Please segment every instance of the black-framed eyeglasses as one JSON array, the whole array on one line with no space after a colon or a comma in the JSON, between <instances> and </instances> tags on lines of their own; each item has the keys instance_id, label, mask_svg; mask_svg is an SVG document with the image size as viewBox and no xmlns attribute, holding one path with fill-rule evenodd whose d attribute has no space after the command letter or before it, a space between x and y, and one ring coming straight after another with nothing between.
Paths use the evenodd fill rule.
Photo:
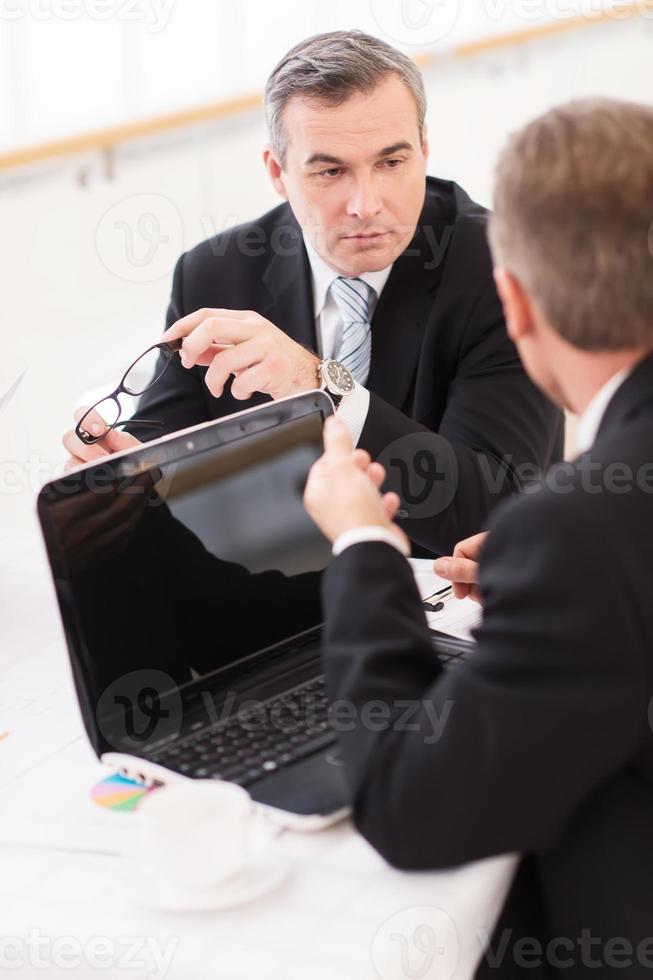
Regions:
<instances>
[{"instance_id":1,"label":"black-framed eyeglasses","mask_svg":"<svg viewBox=\"0 0 653 980\"><path fill-rule=\"evenodd\" d=\"M158 343L149 348L134 361L124 374L119 384L112 393L96 402L84 415L77 424L75 431L79 439L87 445L92 445L104 438L110 430L126 425L141 425L163 427L163 423L157 420L129 419L121 421L122 408L118 399L119 394L139 396L152 387L160 379L167 368L174 354L181 350L183 338L174 341ZM93 412L97 416L90 421Z\"/></svg>"}]
</instances>

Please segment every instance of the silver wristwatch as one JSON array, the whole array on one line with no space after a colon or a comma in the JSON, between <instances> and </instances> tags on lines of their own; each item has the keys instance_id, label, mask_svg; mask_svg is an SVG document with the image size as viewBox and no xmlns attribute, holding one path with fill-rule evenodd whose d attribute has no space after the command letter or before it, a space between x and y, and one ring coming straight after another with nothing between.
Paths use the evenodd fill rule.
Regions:
<instances>
[{"instance_id":1,"label":"silver wristwatch","mask_svg":"<svg viewBox=\"0 0 653 980\"><path fill-rule=\"evenodd\" d=\"M354 392L355 382L351 373L343 364L330 358L325 358L319 363L317 368L319 389L327 392L330 396L336 407L338 407L342 398Z\"/></svg>"}]
</instances>

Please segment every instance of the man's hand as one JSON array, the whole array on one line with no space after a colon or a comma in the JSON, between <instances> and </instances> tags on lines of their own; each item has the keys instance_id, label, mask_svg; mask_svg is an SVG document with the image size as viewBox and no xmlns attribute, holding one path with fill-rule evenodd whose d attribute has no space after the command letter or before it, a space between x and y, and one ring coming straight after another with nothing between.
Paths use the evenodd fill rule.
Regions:
<instances>
[{"instance_id":1,"label":"man's hand","mask_svg":"<svg viewBox=\"0 0 653 980\"><path fill-rule=\"evenodd\" d=\"M462 541L457 544L451 557L443 557L436 560L434 564L434 570L437 575L450 581L454 584L454 591L456 598L461 599L469 597L480 603L483 599L478 585L479 559L481 550L487 536L487 532L483 532Z\"/></svg>"},{"instance_id":2,"label":"man's hand","mask_svg":"<svg viewBox=\"0 0 653 980\"><path fill-rule=\"evenodd\" d=\"M351 438L345 424L335 417L328 417L325 422L324 433L325 454L312 466L304 495L304 504L309 514L326 537L333 543L345 531L364 526L380 526L389 528L402 544L409 546L407 537L393 521L400 504L398 495L394 493L380 494L379 489L385 480L385 469L378 463L372 462L366 450L353 450Z\"/></svg>"},{"instance_id":3,"label":"man's hand","mask_svg":"<svg viewBox=\"0 0 653 980\"><path fill-rule=\"evenodd\" d=\"M103 439L92 445L87 445L78 438L74 429L66 432L62 439L63 445L70 455L63 468L67 472L76 467L92 461L99 460L115 453L141 445L139 441L129 434L121 432L115 429L109 431ZM89 431L94 434L94 424L105 426L98 415L96 424L91 416L87 419ZM75 413L75 421L79 422L89 408L80 408Z\"/></svg>"},{"instance_id":4,"label":"man's hand","mask_svg":"<svg viewBox=\"0 0 653 980\"><path fill-rule=\"evenodd\" d=\"M196 365L208 366L205 381L213 397L220 397L231 374L235 376L231 391L235 399L246 400L256 392L266 393L276 399L314 389L318 386L317 369L320 359L313 353L294 341L272 323L255 312L217 309L200 309L176 322L163 336L163 342L184 338L181 356L183 367L190 368Z\"/></svg>"}]
</instances>

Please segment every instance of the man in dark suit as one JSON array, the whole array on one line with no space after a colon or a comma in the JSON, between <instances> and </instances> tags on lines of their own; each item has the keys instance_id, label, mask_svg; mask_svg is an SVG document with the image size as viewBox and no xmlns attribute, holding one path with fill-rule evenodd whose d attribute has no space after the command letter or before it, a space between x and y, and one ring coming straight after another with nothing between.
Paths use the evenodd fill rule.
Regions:
<instances>
[{"instance_id":1,"label":"man in dark suit","mask_svg":"<svg viewBox=\"0 0 653 980\"><path fill-rule=\"evenodd\" d=\"M387 462L389 486L401 491L403 524L410 537L431 552L443 553L484 523L493 505L562 455L562 417L528 379L506 332L485 235L487 213L453 182L427 178L426 101L421 73L407 57L379 40L356 31L322 35L297 45L273 71L265 92L270 141L264 155L269 176L285 203L259 219L205 241L181 257L175 269L166 340L185 337L183 361L176 357L159 382L141 398L137 415L164 423L145 435L151 437L226 415L261 402L326 385L356 444ZM70 432L65 443L75 458L90 456Z\"/></svg>"},{"instance_id":2,"label":"man in dark suit","mask_svg":"<svg viewBox=\"0 0 653 980\"><path fill-rule=\"evenodd\" d=\"M512 137L498 164L491 240L508 327L531 377L558 401L580 415L578 460L552 468L543 484L507 502L493 515L489 536L463 544L457 555L434 564L465 592L477 579L473 560L481 549L479 585L485 612L473 653L449 671L438 664L409 564L406 535L390 520L399 500L376 492L382 475L375 463L367 474L353 463L348 433L335 418L325 435L328 450L312 471L306 493L307 507L339 554L327 573L325 657L330 695L362 709L373 702L386 706L386 724L343 730L341 742L358 828L392 864L405 869L442 868L493 855L518 851L524 857L486 956L479 946L479 976L645 977L653 972L653 491L653 108L598 100L570 104L551 111ZM447 721L437 742L431 738L433 712ZM406 703L413 706L409 727L401 722Z\"/></svg>"}]
</instances>

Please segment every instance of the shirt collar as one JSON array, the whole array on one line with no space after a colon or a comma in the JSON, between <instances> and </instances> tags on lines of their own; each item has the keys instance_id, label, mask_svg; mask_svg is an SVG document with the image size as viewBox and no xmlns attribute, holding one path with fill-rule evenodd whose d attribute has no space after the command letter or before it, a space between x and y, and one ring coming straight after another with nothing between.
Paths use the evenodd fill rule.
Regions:
<instances>
[{"instance_id":1,"label":"shirt collar","mask_svg":"<svg viewBox=\"0 0 653 980\"><path fill-rule=\"evenodd\" d=\"M314 312L315 318L319 317L323 311L327 300L330 287L333 281L342 275L336 271L318 254L304 235L304 241L311 267L314 303ZM379 298L389 276L393 266L391 265L382 270L363 273L358 277L374 289L377 299Z\"/></svg>"},{"instance_id":2,"label":"shirt collar","mask_svg":"<svg viewBox=\"0 0 653 980\"><path fill-rule=\"evenodd\" d=\"M588 452L593 446L606 410L613 397L631 372L631 368L624 368L611 377L599 390L594 396L579 419L576 432L576 446L579 453Z\"/></svg>"}]
</instances>

